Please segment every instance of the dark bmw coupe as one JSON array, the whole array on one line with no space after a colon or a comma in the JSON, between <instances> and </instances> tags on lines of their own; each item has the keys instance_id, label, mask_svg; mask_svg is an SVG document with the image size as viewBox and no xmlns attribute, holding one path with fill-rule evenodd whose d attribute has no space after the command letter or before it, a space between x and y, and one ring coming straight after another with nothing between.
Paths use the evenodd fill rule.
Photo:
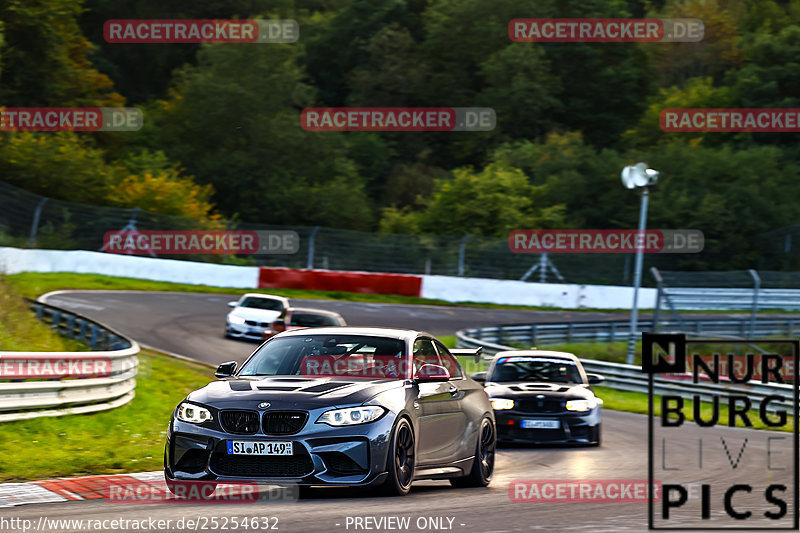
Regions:
<instances>
[{"instance_id":1,"label":"dark bmw coupe","mask_svg":"<svg viewBox=\"0 0 800 533\"><path fill-rule=\"evenodd\" d=\"M483 387L467 376L453 354L478 356L475 350L449 350L433 336L417 331L377 328L328 327L282 332L264 343L237 370L235 362L221 364L217 371L218 380L189 394L175 409L169 426L165 455L165 476L169 487L188 480L220 482L244 481L283 485L377 486L389 494L406 495L415 479L449 479L454 486L487 486L494 468L496 432L493 410Z\"/></svg>"},{"instance_id":2,"label":"dark bmw coupe","mask_svg":"<svg viewBox=\"0 0 800 533\"><path fill-rule=\"evenodd\" d=\"M595 374L587 374L576 355L564 352L537 350L502 351L495 355L487 371L472 375L477 380L484 382L495 413L499 442L550 443L582 443L599 445L601 441L601 412L602 400L596 397L591 389L591 385L601 382L604 378Z\"/></svg>"}]
</instances>

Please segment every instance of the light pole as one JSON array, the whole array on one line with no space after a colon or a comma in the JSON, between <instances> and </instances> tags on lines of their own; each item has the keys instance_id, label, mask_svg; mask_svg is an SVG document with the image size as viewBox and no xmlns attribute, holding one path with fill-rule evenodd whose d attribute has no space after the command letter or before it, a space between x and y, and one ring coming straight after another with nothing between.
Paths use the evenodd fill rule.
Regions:
<instances>
[{"instance_id":1,"label":"light pole","mask_svg":"<svg viewBox=\"0 0 800 533\"><path fill-rule=\"evenodd\" d=\"M624 186L629 189L641 188L642 190L639 219L634 279L634 292L630 323L630 327L627 360L627 364L634 364L634 358L638 316L638 296L641 280L643 261L644 233L646 226L646 220L649 196L649 187L656 184L659 175L658 171L648 168L647 163L639 163L632 166L627 166L622 170L621 177Z\"/></svg>"}]
</instances>

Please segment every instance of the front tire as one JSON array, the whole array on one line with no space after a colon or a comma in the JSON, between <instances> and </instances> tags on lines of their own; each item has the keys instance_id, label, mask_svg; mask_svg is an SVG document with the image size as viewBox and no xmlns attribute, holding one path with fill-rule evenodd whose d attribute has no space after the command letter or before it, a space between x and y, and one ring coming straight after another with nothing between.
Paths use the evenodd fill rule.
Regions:
<instances>
[{"instance_id":1,"label":"front tire","mask_svg":"<svg viewBox=\"0 0 800 533\"><path fill-rule=\"evenodd\" d=\"M415 462L415 441L413 431L407 419L401 417L392 433L391 442L387 459L387 466L388 476L386 480L379 488L384 495L397 496L403 496L409 493L414 478Z\"/></svg>"},{"instance_id":2,"label":"front tire","mask_svg":"<svg viewBox=\"0 0 800 533\"><path fill-rule=\"evenodd\" d=\"M485 487L489 485L494 469L496 446L497 446L495 426L490 418L484 418L481 424L477 441L475 458L470 473L466 476L451 479L450 482L453 487Z\"/></svg>"}]
</instances>

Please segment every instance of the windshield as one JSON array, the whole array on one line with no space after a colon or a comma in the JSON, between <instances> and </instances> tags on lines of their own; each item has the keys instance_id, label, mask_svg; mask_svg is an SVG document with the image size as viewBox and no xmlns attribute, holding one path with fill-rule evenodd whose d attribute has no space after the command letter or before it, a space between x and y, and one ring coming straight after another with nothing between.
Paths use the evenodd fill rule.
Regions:
<instances>
[{"instance_id":1,"label":"windshield","mask_svg":"<svg viewBox=\"0 0 800 533\"><path fill-rule=\"evenodd\" d=\"M403 341L398 339L371 336L349 335L305 335L303 336L279 337L265 343L243 367L238 376L281 376L338 377L379 379L405 379L407 371L407 358Z\"/></svg>"},{"instance_id":2,"label":"windshield","mask_svg":"<svg viewBox=\"0 0 800 533\"><path fill-rule=\"evenodd\" d=\"M249 297L243 300L239 305L241 307L251 308L264 310L281 311L283 310L283 303L279 300L267 298Z\"/></svg>"},{"instance_id":3,"label":"windshield","mask_svg":"<svg viewBox=\"0 0 800 533\"><path fill-rule=\"evenodd\" d=\"M338 319L333 316L310 313L292 313L290 326L305 327L336 326L341 325Z\"/></svg>"},{"instance_id":4,"label":"windshield","mask_svg":"<svg viewBox=\"0 0 800 533\"><path fill-rule=\"evenodd\" d=\"M583 383L578 367L575 363L567 359L521 356L500 358L496 363L489 380L495 382L515 382L519 381L538 382L573 383Z\"/></svg>"}]
</instances>

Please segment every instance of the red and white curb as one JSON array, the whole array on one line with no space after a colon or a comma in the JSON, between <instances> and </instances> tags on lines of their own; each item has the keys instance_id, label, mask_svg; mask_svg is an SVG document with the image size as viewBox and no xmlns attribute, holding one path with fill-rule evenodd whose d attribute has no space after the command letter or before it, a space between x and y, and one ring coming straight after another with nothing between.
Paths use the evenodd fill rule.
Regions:
<instances>
[{"instance_id":1,"label":"red and white curb","mask_svg":"<svg viewBox=\"0 0 800 533\"><path fill-rule=\"evenodd\" d=\"M0 508L29 504L48 503L83 500L103 499L105 488L111 483L121 484L127 482L152 482L164 481L163 471L146 472L114 475L100 475L66 478L19 483L6 483L0 484Z\"/></svg>"}]
</instances>

